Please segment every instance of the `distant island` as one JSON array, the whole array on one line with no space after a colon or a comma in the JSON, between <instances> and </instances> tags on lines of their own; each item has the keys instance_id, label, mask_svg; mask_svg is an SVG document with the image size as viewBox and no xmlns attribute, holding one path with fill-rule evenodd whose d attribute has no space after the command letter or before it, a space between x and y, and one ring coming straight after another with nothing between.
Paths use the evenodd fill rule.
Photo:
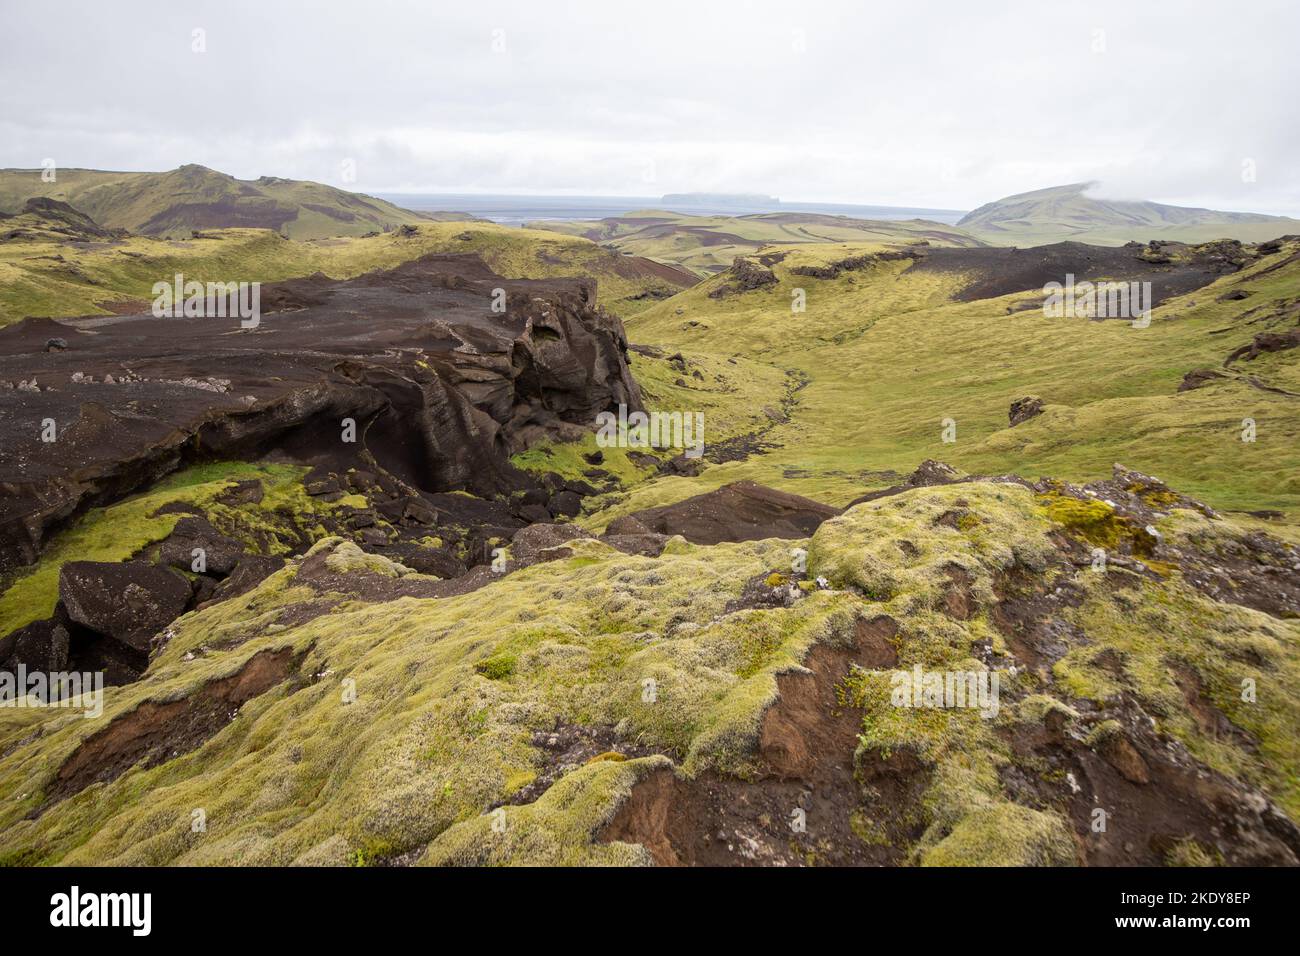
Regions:
<instances>
[{"instance_id":1,"label":"distant island","mask_svg":"<svg viewBox=\"0 0 1300 956\"><path fill-rule=\"evenodd\" d=\"M780 205L780 198L759 194L737 193L714 193L700 192L698 193L684 193L666 194L661 197L661 202L665 204L679 203L698 204L712 204L730 206Z\"/></svg>"}]
</instances>

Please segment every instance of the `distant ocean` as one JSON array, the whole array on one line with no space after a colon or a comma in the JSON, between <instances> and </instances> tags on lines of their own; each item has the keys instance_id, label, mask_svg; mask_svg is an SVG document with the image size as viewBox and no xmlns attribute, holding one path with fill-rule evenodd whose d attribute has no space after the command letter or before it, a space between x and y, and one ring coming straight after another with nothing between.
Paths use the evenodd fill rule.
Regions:
<instances>
[{"instance_id":1,"label":"distant ocean","mask_svg":"<svg viewBox=\"0 0 1300 956\"><path fill-rule=\"evenodd\" d=\"M660 209L695 215L743 215L756 213L797 212L837 215L863 219L898 220L920 218L954 225L965 213L959 210L864 205L767 201L757 198L751 201L722 202L674 200L666 206L663 197L558 196L458 194L374 193L377 197L411 210L461 212L509 225L518 225L534 219L592 220L621 215L635 210Z\"/></svg>"}]
</instances>

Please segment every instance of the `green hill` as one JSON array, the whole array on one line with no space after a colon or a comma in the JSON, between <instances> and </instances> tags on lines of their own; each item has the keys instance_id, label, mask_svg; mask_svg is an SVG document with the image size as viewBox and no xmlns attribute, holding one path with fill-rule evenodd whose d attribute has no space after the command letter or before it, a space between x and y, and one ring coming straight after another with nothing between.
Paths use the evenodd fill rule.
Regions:
<instances>
[{"instance_id":1,"label":"green hill","mask_svg":"<svg viewBox=\"0 0 1300 956\"><path fill-rule=\"evenodd\" d=\"M513 278L587 277L597 280L599 301L621 315L632 314L695 283L693 275L673 267L607 250L587 240L481 222L424 222L377 235L296 240L262 228L206 230L198 238L164 239L109 232L65 204L35 199L24 213L0 219L0 327L28 316L53 317L131 312L147 309L152 284L180 273L201 281L271 281L321 272L340 279L394 266L432 252L477 253L498 273Z\"/></svg>"},{"instance_id":2,"label":"green hill","mask_svg":"<svg viewBox=\"0 0 1300 956\"><path fill-rule=\"evenodd\" d=\"M41 196L67 202L103 226L151 236L171 238L189 237L193 230L242 227L271 229L297 239L360 235L433 220L468 220L469 216L458 213L419 213L399 208L385 201L314 182L267 177L246 181L192 163L168 172L117 172L82 169L59 169L56 182L43 182L40 170L0 169L0 212L16 213L29 198Z\"/></svg>"},{"instance_id":3,"label":"green hill","mask_svg":"<svg viewBox=\"0 0 1300 956\"><path fill-rule=\"evenodd\" d=\"M1169 240L1188 242L1202 242L1225 238L1256 242L1300 232L1300 220L1249 213L1225 212L1147 202L1095 199L1085 194L1095 183L1078 183L1013 195L979 207L962 218L957 226L991 244L1029 246L1072 240L1101 245L1120 245L1128 241Z\"/></svg>"},{"instance_id":4,"label":"green hill","mask_svg":"<svg viewBox=\"0 0 1300 956\"><path fill-rule=\"evenodd\" d=\"M984 273L1007 274L1010 262L1027 254L1010 250L932 250L930 260L872 258L877 246L827 245L795 247L769 266L773 282L723 295L721 287L737 285L728 273L718 276L628 319L629 339L716 363L735 357L790 372L806 380L786 421L766 434L774 446L764 454L716 465L687 487L679 478L661 480L623 499L610 517L737 480L751 480L838 505L850 501L868 484L887 485L926 458L936 458L973 473L1015 472L1083 480L1102 477L1116 460L1154 474L1222 509L1280 509L1300 518L1300 423L1294 411L1300 390L1300 350L1278 351L1223 367L1229 355L1261 333L1287 334L1296 324L1295 297L1300 287L1300 245L1290 241L1240 271L1156 305L1149 329L1135 329L1126 321L1045 318L1040 275L964 302ZM1009 403L1028 395L1042 398L1046 412L1016 427L1008 427ZM1213 367L1226 376L1199 389L1178 391L1186 372ZM1244 417L1268 423L1257 443L1243 444L1239 435ZM941 421L957 422L956 441L941 441ZM803 290L807 311L792 312L794 291ZM692 389L672 397L690 408ZM1150 275L1163 276L1172 266L1155 265Z\"/></svg>"}]
</instances>

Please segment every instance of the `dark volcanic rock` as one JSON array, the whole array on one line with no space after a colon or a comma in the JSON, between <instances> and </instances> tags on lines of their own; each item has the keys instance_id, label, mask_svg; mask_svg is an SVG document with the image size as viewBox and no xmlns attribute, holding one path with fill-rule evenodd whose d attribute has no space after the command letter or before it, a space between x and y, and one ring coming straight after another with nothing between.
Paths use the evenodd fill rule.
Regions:
<instances>
[{"instance_id":1,"label":"dark volcanic rock","mask_svg":"<svg viewBox=\"0 0 1300 956\"><path fill-rule=\"evenodd\" d=\"M116 686L136 681L148 664L147 653L82 627L71 620L64 605L60 602L50 618L34 622L0 639L0 671L15 673L21 665L29 674L38 672L47 674L69 671L102 673L105 685Z\"/></svg>"},{"instance_id":2,"label":"dark volcanic rock","mask_svg":"<svg viewBox=\"0 0 1300 956\"><path fill-rule=\"evenodd\" d=\"M508 281L493 274L476 255L431 255L390 270L340 282L321 275L262 286L262 317L256 328L242 328L238 318L100 317L76 320L29 319L0 330L0 387L39 376L40 390L9 390L0 430L0 572L35 560L50 528L88 507L107 503L199 458L249 457L269 449L340 474L371 459L398 478L426 492L462 489L486 496L523 486L527 480L508 464L508 456L547 436L572 436L599 412L622 403L639 410L640 393L626 366L626 337L620 321L596 307L594 284L586 280ZM46 342L60 335L75 343L66 350L46 353ZM57 441L41 440L46 418L57 423Z\"/></svg>"},{"instance_id":3,"label":"dark volcanic rock","mask_svg":"<svg viewBox=\"0 0 1300 956\"><path fill-rule=\"evenodd\" d=\"M1179 386L1178 391L1182 392L1202 387L1217 379L1226 378L1223 374L1211 369L1202 368L1187 372Z\"/></svg>"},{"instance_id":4,"label":"dark volcanic rock","mask_svg":"<svg viewBox=\"0 0 1300 956\"><path fill-rule=\"evenodd\" d=\"M205 519L198 517L186 517L178 521L171 534L161 545L159 556L160 563L185 571L193 571L220 576L230 575L244 554L244 548L240 542L221 534ZM202 566L196 566L196 550L202 551Z\"/></svg>"},{"instance_id":5,"label":"dark volcanic rock","mask_svg":"<svg viewBox=\"0 0 1300 956\"><path fill-rule=\"evenodd\" d=\"M555 516L576 517L581 511L581 499L577 493L569 490L564 490L559 492L550 499L547 506L551 514Z\"/></svg>"},{"instance_id":6,"label":"dark volcanic rock","mask_svg":"<svg viewBox=\"0 0 1300 956\"><path fill-rule=\"evenodd\" d=\"M1300 346L1300 328L1284 333L1277 333L1269 332L1256 334L1250 344L1241 347L1231 353L1224 363L1225 367L1238 359L1250 361L1265 353L1285 351Z\"/></svg>"},{"instance_id":7,"label":"dark volcanic rock","mask_svg":"<svg viewBox=\"0 0 1300 956\"><path fill-rule=\"evenodd\" d=\"M48 673L67 669L70 646L70 636L66 626L57 617L33 622L0 639L0 671L15 672L20 665L30 672Z\"/></svg>"},{"instance_id":8,"label":"dark volcanic rock","mask_svg":"<svg viewBox=\"0 0 1300 956\"><path fill-rule=\"evenodd\" d=\"M845 272L862 270L877 262L911 259L920 259L928 255L928 242L923 241L901 250L887 250L875 253L852 256L832 262L824 266L795 266L790 269L791 274L824 279L835 279Z\"/></svg>"},{"instance_id":9,"label":"dark volcanic rock","mask_svg":"<svg viewBox=\"0 0 1300 956\"><path fill-rule=\"evenodd\" d=\"M908 269L968 275L969 283L954 297L960 301L971 301L1021 292L1041 292L1049 282L1065 283L1067 275L1073 275L1075 282L1090 281L1151 282L1152 305L1205 286L1224 274L1235 272L1259 256L1238 242L1227 241L1190 246L1179 243L1153 242L1146 246L1134 242L1122 247L1100 247L1077 242L1063 242L1023 249L1009 247L963 248L935 248Z\"/></svg>"},{"instance_id":10,"label":"dark volcanic rock","mask_svg":"<svg viewBox=\"0 0 1300 956\"><path fill-rule=\"evenodd\" d=\"M949 484L960 479L960 472L945 463L931 459L925 459L907 480L908 487L926 487Z\"/></svg>"},{"instance_id":11,"label":"dark volcanic rock","mask_svg":"<svg viewBox=\"0 0 1300 956\"><path fill-rule=\"evenodd\" d=\"M637 512L630 516L653 534L681 535L693 543L713 544L725 541L744 541L768 538L802 538L810 536L823 521L840 513L839 509L802 497L743 481L669 505Z\"/></svg>"},{"instance_id":12,"label":"dark volcanic rock","mask_svg":"<svg viewBox=\"0 0 1300 956\"><path fill-rule=\"evenodd\" d=\"M380 552L386 556L417 572L436 576L443 579L449 579L458 577L466 572L465 564L445 549L424 546L413 542L398 542Z\"/></svg>"},{"instance_id":13,"label":"dark volcanic rock","mask_svg":"<svg viewBox=\"0 0 1300 956\"><path fill-rule=\"evenodd\" d=\"M533 524L516 533L509 546L509 568L513 570L546 561L567 557L573 552L565 546L569 541L590 536L584 530L572 525L546 524Z\"/></svg>"},{"instance_id":14,"label":"dark volcanic rock","mask_svg":"<svg viewBox=\"0 0 1300 956\"><path fill-rule=\"evenodd\" d=\"M777 283L777 277L771 269L743 257L737 257L726 273L727 280L709 293L710 298L721 298L731 295L763 288Z\"/></svg>"},{"instance_id":15,"label":"dark volcanic rock","mask_svg":"<svg viewBox=\"0 0 1300 956\"><path fill-rule=\"evenodd\" d=\"M179 574L142 561L115 563L79 561L66 563L60 570L59 595L72 621L99 634L110 637L136 651L147 652L153 635L183 613L192 595L190 583Z\"/></svg>"},{"instance_id":16,"label":"dark volcanic rock","mask_svg":"<svg viewBox=\"0 0 1300 956\"><path fill-rule=\"evenodd\" d=\"M515 512L519 518L531 524L540 523L549 523L552 517L551 513L544 504L525 504L520 505Z\"/></svg>"},{"instance_id":17,"label":"dark volcanic rock","mask_svg":"<svg viewBox=\"0 0 1300 956\"><path fill-rule=\"evenodd\" d=\"M105 229L89 217L65 202L48 197L30 197L19 212L14 217L4 217L22 223L27 220L40 232L51 232L73 241L112 240L126 235L125 231Z\"/></svg>"},{"instance_id":18,"label":"dark volcanic rock","mask_svg":"<svg viewBox=\"0 0 1300 956\"><path fill-rule=\"evenodd\" d=\"M1013 427L1043 413L1043 403L1041 399L1034 397L1026 397L1012 402L1009 411L1009 424Z\"/></svg>"},{"instance_id":19,"label":"dark volcanic rock","mask_svg":"<svg viewBox=\"0 0 1300 956\"><path fill-rule=\"evenodd\" d=\"M651 533L648 527L635 517L628 515L613 519L605 529L605 535L643 535Z\"/></svg>"},{"instance_id":20,"label":"dark volcanic rock","mask_svg":"<svg viewBox=\"0 0 1300 956\"><path fill-rule=\"evenodd\" d=\"M242 557L230 575L218 586L213 595L214 600L226 600L248 592L285 565L284 559L276 557L250 554Z\"/></svg>"}]
</instances>

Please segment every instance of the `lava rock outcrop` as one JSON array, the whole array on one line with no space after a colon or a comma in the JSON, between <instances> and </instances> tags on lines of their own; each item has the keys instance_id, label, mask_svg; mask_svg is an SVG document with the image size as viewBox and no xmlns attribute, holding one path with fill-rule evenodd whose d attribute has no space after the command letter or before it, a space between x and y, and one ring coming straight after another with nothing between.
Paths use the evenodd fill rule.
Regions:
<instances>
[{"instance_id":1,"label":"lava rock outcrop","mask_svg":"<svg viewBox=\"0 0 1300 956\"><path fill-rule=\"evenodd\" d=\"M85 508L113 501L194 460L253 457L269 450L339 471L359 462L373 462L422 491L464 490L487 496L524 487L528 480L508 464L508 456L545 437L574 437L601 411L621 403L640 410L641 396L626 363L627 341L621 322L596 306L595 283L583 279L507 280L495 275L477 256L433 254L389 270L342 281L319 275L262 286L260 322L248 329L236 318L159 318L148 314L67 320L28 319L0 331L0 390L9 389L0 421L0 571L35 561L50 530ZM68 341L65 349L46 351L53 336Z\"/></svg>"}]
</instances>

